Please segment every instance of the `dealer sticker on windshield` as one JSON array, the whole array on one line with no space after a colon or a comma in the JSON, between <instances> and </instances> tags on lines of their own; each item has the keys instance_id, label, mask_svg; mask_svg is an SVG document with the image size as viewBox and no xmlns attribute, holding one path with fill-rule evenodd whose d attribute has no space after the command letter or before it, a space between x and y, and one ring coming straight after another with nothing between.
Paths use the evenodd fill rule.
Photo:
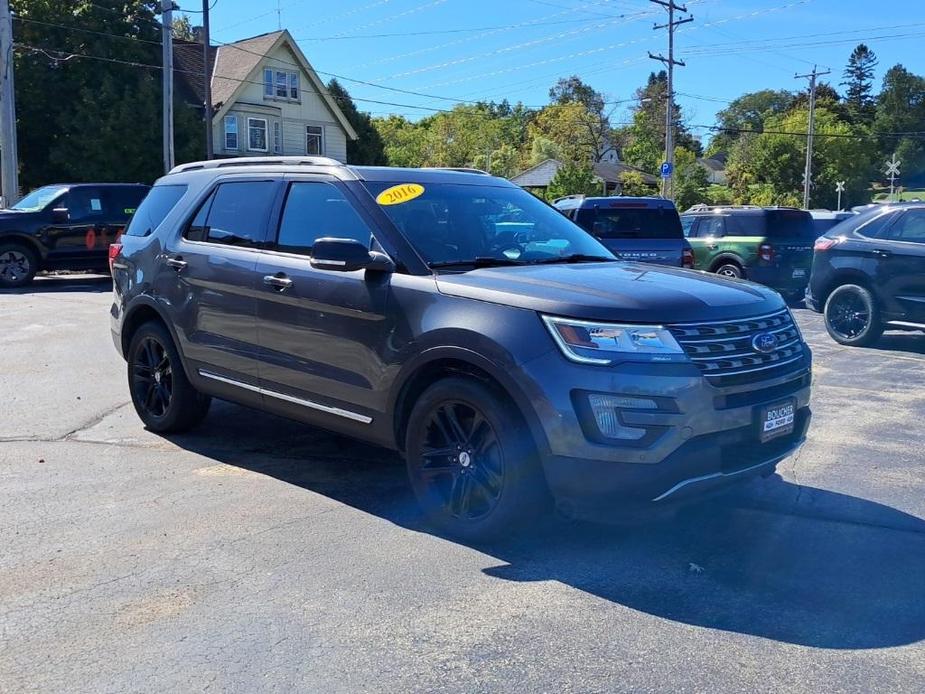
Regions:
<instances>
[{"instance_id":1,"label":"dealer sticker on windshield","mask_svg":"<svg viewBox=\"0 0 925 694\"><path fill-rule=\"evenodd\" d=\"M380 205L395 205L404 203L414 199L422 195L426 191L423 185L412 183L393 186L382 191L376 198L376 202Z\"/></svg>"}]
</instances>

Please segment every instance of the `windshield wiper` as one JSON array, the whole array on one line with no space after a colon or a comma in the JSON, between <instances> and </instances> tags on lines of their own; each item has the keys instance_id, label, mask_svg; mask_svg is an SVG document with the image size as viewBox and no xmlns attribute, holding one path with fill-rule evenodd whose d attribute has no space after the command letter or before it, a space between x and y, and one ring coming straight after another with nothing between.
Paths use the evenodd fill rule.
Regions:
<instances>
[{"instance_id":1,"label":"windshield wiper","mask_svg":"<svg viewBox=\"0 0 925 694\"><path fill-rule=\"evenodd\" d=\"M593 262L614 262L618 258L604 256L584 254L570 254L572 255L561 256L535 261L530 264L545 264L568 263Z\"/></svg>"},{"instance_id":2,"label":"windshield wiper","mask_svg":"<svg viewBox=\"0 0 925 694\"><path fill-rule=\"evenodd\" d=\"M480 256L472 259L448 261L441 261L428 263L428 266L433 269L443 268L464 267L473 267L478 268L485 267L508 266L522 265L527 264L522 261L513 259L492 257Z\"/></svg>"}]
</instances>

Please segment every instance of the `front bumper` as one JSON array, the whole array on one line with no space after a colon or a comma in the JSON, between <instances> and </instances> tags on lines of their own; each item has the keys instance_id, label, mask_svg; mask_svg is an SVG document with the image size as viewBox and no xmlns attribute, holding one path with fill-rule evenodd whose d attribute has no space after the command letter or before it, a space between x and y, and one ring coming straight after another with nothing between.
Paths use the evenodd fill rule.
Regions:
<instances>
[{"instance_id":1,"label":"front bumper","mask_svg":"<svg viewBox=\"0 0 925 694\"><path fill-rule=\"evenodd\" d=\"M722 388L712 386L693 364L652 364L628 363L606 368L569 364L555 351L523 367L532 384L531 401L543 434L541 457L548 486L559 505L603 510L626 507L659 505L697 495L748 477L772 472L776 464L794 452L803 443L810 420L811 355L806 347L804 361L787 374L755 383ZM628 426L646 427L650 433L638 441L606 441L590 435L587 414L577 405L589 392L658 401L658 410L620 412L621 421ZM791 398L796 404L794 433L761 444L756 423L759 408Z\"/></svg>"}]
</instances>

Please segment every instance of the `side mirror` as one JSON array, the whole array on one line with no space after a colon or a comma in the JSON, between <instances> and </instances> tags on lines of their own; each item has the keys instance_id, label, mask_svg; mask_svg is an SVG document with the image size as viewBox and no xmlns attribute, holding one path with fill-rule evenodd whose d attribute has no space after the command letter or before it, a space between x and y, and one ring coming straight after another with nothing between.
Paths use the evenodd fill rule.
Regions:
<instances>
[{"instance_id":1,"label":"side mirror","mask_svg":"<svg viewBox=\"0 0 925 694\"><path fill-rule=\"evenodd\" d=\"M54 208L52 211L52 222L56 224L63 224L69 222L69 210L66 208Z\"/></svg>"},{"instance_id":2,"label":"side mirror","mask_svg":"<svg viewBox=\"0 0 925 694\"><path fill-rule=\"evenodd\" d=\"M354 239L321 238L315 241L309 263L315 268L332 271L350 272L363 269L381 272L393 272L394 264L388 256L376 251L369 251L367 246Z\"/></svg>"}]
</instances>

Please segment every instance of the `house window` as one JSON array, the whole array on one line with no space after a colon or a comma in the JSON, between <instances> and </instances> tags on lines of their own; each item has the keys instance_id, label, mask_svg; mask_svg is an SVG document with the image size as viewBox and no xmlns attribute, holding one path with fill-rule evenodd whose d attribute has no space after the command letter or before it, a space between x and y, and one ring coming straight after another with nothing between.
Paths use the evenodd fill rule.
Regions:
<instances>
[{"instance_id":1,"label":"house window","mask_svg":"<svg viewBox=\"0 0 925 694\"><path fill-rule=\"evenodd\" d=\"M295 100L299 100L299 77L298 73L289 73L289 98Z\"/></svg>"},{"instance_id":2,"label":"house window","mask_svg":"<svg viewBox=\"0 0 925 694\"><path fill-rule=\"evenodd\" d=\"M279 98L288 98L288 72L276 71L276 85L275 96Z\"/></svg>"},{"instance_id":3,"label":"house window","mask_svg":"<svg viewBox=\"0 0 925 694\"><path fill-rule=\"evenodd\" d=\"M225 149L231 151L238 150L239 146L238 135L238 128L237 117L233 115L224 117L224 127Z\"/></svg>"},{"instance_id":4,"label":"house window","mask_svg":"<svg viewBox=\"0 0 925 694\"><path fill-rule=\"evenodd\" d=\"M264 98L275 99L299 100L300 96L300 81L299 74L295 72L276 70L269 68L265 68L263 72Z\"/></svg>"},{"instance_id":5,"label":"house window","mask_svg":"<svg viewBox=\"0 0 925 694\"><path fill-rule=\"evenodd\" d=\"M324 144L323 139L324 131L322 126L306 126L306 153L309 155L322 155L324 151Z\"/></svg>"},{"instance_id":6,"label":"house window","mask_svg":"<svg viewBox=\"0 0 925 694\"><path fill-rule=\"evenodd\" d=\"M281 123L275 120L273 131L274 153L278 154L282 154L282 146Z\"/></svg>"},{"instance_id":7,"label":"house window","mask_svg":"<svg viewBox=\"0 0 925 694\"><path fill-rule=\"evenodd\" d=\"M267 142L267 120L258 118L247 118L248 130L248 150L266 152L268 151Z\"/></svg>"}]
</instances>

